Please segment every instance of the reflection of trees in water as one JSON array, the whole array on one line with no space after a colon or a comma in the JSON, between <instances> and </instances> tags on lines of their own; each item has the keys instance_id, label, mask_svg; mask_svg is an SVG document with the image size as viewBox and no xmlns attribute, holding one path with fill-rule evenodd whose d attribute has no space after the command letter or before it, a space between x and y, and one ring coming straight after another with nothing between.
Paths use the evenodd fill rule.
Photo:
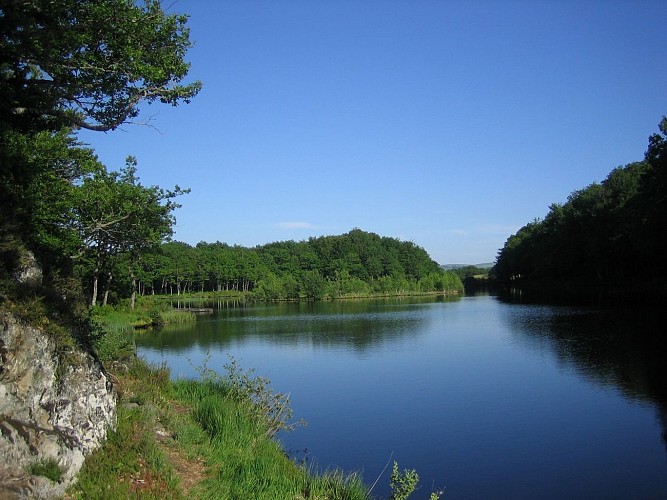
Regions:
<instances>
[{"instance_id":1,"label":"reflection of trees in water","mask_svg":"<svg viewBox=\"0 0 667 500\"><path fill-rule=\"evenodd\" d=\"M384 343L418 335L428 317L421 311L436 301L459 300L440 297L419 298L418 297L369 300L342 300L326 302L308 302L255 305L239 303L218 309L214 316L201 316L195 324L166 326L158 330L141 335L137 340L137 345L177 353L188 351L195 346L205 349L224 349L234 344L259 341L284 346L292 345L350 349L361 352ZM214 307L218 304L200 303L197 307Z\"/></svg>"},{"instance_id":2,"label":"reflection of trees in water","mask_svg":"<svg viewBox=\"0 0 667 500\"><path fill-rule=\"evenodd\" d=\"M539 348L548 347L562 364L574 367L580 374L599 385L618 388L628 398L648 402L656 406L658 419L663 429L663 441L667 446L667 369L664 364L667 351L667 340L662 333L664 329L664 317L655 307L617 308L597 308L517 304L504 310L513 334L521 336L524 343Z\"/></svg>"},{"instance_id":3,"label":"reflection of trees in water","mask_svg":"<svg viewBox=\"0 0 667 500\"><path fill-rule=\"evenodd\" d=\"M307 316L241 320L225 320L198 324L191 330L184 328L166 327L157 332L143 336L137 341L138 345L175 351L185 351L196 345L204 349L210 348L223 349L234 344L249 342L268 342L278 346L295 345L312 345L318 347L347 347L362 351L372 346L407 335L414 335L424 318L417 315L397 315L391 319L375 315L347 315L343 318Z\"/></svg>"}]
</instances>

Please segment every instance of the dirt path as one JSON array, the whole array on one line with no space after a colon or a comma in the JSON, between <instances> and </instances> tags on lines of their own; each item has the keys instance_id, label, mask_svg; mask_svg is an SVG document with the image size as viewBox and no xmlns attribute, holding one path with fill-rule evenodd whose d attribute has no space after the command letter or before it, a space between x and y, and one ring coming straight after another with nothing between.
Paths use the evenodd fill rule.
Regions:
<instances>
[{"instance_id":1,"label":"dirt path","mask_svg":"<svg viewBox=\"0 0 667 500\"><path fill-rule=\"evenodd\" d=\"M202 481L208 477L208 468L202 458L189 458L180 450L177 442L172 435L158 422L155 429L155 439L174 469L178 477L184 498L189 497L193 489ZM171 411L180 414L188 414L190 409L175 402L171 402Z\"/></svg>"}]
</instances>

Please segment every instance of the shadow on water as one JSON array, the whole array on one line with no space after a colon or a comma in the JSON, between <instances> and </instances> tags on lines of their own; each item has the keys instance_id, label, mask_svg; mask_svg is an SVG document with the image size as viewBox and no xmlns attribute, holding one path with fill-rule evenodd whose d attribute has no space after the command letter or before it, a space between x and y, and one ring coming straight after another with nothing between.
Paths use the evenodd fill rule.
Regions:
<instances>
[{"instance_id":1,"label":"shadow on water","mask_svg":"<svg viewBox=\"0 0 667 500\"><path fill-rule=\"evenodd\" d=\"M515 306L508 309L506 319L514 334L522 337L522 342L540 348L547 346L553 351L561 364L572 367L582 376L601 386L617 388L626 398L655 405L662 430L663 442L667 448L667 369L665 362L667 351L667 338L664 326L665 318L661 308L654 305L622 305L596 307L564 305L541 305L539 300L523 294L506 297L500 299Z\"/></svg>"}]
</instances>

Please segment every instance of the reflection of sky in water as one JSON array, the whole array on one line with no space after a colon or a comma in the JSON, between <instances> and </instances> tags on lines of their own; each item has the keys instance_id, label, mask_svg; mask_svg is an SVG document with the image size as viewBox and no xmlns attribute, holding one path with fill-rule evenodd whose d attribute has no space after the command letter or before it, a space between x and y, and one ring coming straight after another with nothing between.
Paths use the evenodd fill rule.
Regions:
<instances>
[{"instance_id":1,"label":"reflection of sky in water","mask_svg":"<svg viewBox=\"0 0 667 500\"><path fill-rule=\"evenodd\" d=\"M309 449L308 458L323 467L340 466L347 470L363 470L366 481L373 482L391 456L403 466L417 469L423 481L425 498L431 484L447 487L447 495L454 498L487 498L501 495L510 498L655 497L667 494L665 451L653 402L661 397L650 389L656 386L649 369L638 369L636 364L646 353L618 339L623 325L605 326L605 316L577 309L504 304L490 297L475 297L456 301L410 304L404 301L378 303L283 305L222 311L218 317L202 317L196 325L140 336L137 340L141 354L155 362L167 361L175 375L195 376L194 368L209 355L208 367L221 370L231 353L244 367L254 367L259 375L270 377L276 390L291 393L296 418L305 418L310 426L280 437L286 449ZM374 494L387 496L388 478L375 488ZM624 397L629 393L644 395L641 399ZM605 336L616 340L601 347Z\"/></svg>"}]
</instances>

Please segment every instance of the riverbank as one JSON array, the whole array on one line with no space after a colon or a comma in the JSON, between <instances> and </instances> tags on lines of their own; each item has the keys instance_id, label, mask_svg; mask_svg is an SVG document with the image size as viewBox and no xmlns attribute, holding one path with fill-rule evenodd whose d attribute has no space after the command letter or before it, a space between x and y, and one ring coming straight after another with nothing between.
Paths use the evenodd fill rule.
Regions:
<instances>
[{"instance_id":1,"label":"riverbank","mask_svg":"<svg viewBox=\"0 0 667 500\"><path fill-rule=\"evenodd\" d=\"M168 324L186 323L196 321L196 316L193 311L176 309L168 302L155 300L155 297L147 297L137 301L135 308L130 308L126 303L115 306L96 307L92 309L91 315L95 322L105 331L131 330L142 329Z\"/></svg>"},{"instance_id":2,"label":"riverbank","mask_svg":"<svg viewBox=\"0 0 667 500\"><path fill-rule=\"evenodd\" d=\"M178 308L187 308L187 306L181 307L177 304L182 303L186 304L200 302L264 302L268 303L293 302L308 302L313 300L303 296L288 299L282 298L276 298L268 299L253 292L231 291L221 291L219 292L192 292L177 294L159 294L142 297L145 300L173 304ZM329 295L322 297L320 301L368 299L412 297L456 296L463 295L464 289L437 291L403 291L375 293L350 293L333 296Z\"/></svg>"},{"instance_id":3,"label":"riverbank","mask_svg":"<svg viewBox=\"0 0 667 500\"><path fill-rule=\"evenodd\" d=\"M207 304L216 303L296 302L309 302L307 298L303 297L296 299L276 299L268 300L258 297L252 292L223 291L219 292L193 292L176 295L151 295L140 297L132 309L126 301L117 305L97 306L91 310L91 317L103 331L115 333L130 330L140 330L163 325L195 322L198 314L214 312ZM359 294L348 294L336 297L327 297L321 300L356 300L409 297L458 296L464 293L457 291L437 292L409 292L389 294L383 293Z\"/></svg>"},{"instance_id":4,"label":"riverbank","mask_svg":"<svg viewBox=\"0 0 667 500\"><path fill-rule=\"evenodd\" d=\"M299 466L286 457L276 440L271 439L271 420L261 416L241 386L232 384L222 378L210 377L201 381L184 380L172 382L167 368L150 366L141 359L131 356L107 364L118 395L118 412L116 429L110 433L106 443L87 458L76 485L68 491L69 498L255 498L259 499L296 498L367 499L366 488L357 474L346 475L337 471L319 475Z\"/></svg>"},{"instance_id":5,"label":"riverbank","mask_svg":"<svg viewBox=\"0 0 667 500\"><path fill-rule=\"evenodd\" d=\"M345 473L337 469L321 472L294 461L285 453L274 436L279 431L289 431L305 422L293 422L288 395L273 392L268 379L253 376L252 371L244 372L232 357L220 375L204 365L197 368L198 379L173 380L167 366L153 366L137 356L134 346L134 326L128 323L125 330L109 331L98 339L96 348L113 382L117 398L117 424L102 447L87 457L76 484L68 492L68 498L222 498L371 499L371 492L358 473ZM417 485L418 477L414 470L399 471L395 462L390 480L394 498L407 498ZM114 309L96 310L98 321L104 322L104 313L115 314ZM439 493L432 493L431 499L438 498ZM122 315L115 315L118 325Z\"/></svg>"}]
</instances>

